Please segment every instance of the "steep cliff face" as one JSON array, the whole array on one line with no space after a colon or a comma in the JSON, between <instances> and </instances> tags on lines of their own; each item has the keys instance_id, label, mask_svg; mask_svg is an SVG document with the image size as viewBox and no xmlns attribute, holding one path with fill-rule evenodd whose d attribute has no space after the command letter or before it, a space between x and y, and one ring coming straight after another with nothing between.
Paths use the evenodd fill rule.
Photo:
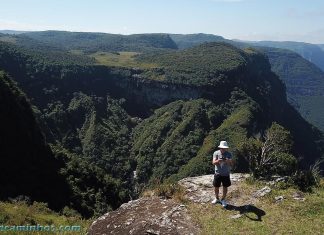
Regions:
<instances>
[{"instance_id":1,"label":"steep cliff face","mask_svg":"<svg viewBox=\"0 0 324 235\"><path fill-rule=\"evenodd\" d=\"M266 56L251 49L247 49L242 51L232 46L216 43L211 43L175 53L167 53L160 55L143 56L141 59L145 61L153 61L156 63L160 62L164 69L170 71L165 73L166 80L178 83L182 83L194 85L198 87L205 86L214 91L213 95L206 98L212 101L215 105L226 104L230 107L228 112L224 111L225 114L222 119L224 127L215 127L220 130L212 131L208 134L200 151L193 153L201 157L210 154L215 143L210 142L220 138L228 138L236 145L248 138L254 135L262 135L263 131L269 126L271 122L278 122L293 133L293 137L296 143L294 147L295 153L303 158L302 163L306 166L320 156L322 150L319 141L323 138L319 132L311 127L287 102L285 91L285 86L271 70L269 62ZM301 133L306 134L311 140L305 144L306 148L300 146L305 139ZM241 133L240 138L236 137L231 138L233 132ZM228 47L224 50L225 56L222 57L222 47ZM182 71L187 80L182 80L181 73ZM200 73L199 69L200 64L204 68ZM197 162L194 162L190 168L192 170ZM227 63L229 58L233 58L233 61ZM220 62L216 62L220 58L225 59ZM192 65L193 69L191 72L188 68ZM223 105L220 109L227 110ZM234 105L241 102L241 106ZM143 147L150 149L147 145ZM199 76L199 80L194 78ZM204 53L199 54L200 50ZM209 74L208 71L214 71ZM210 57L211 60L205 59ZM303 132L299 132L302 128ZM155 149L153 143L152 148ZM148 121L148 126L151 125ZM205 56L203 60L202 55ZM315 151L311 153L308 151Z\"/></svg>"},{"instance_id":2,"label":"steep cliff face","mask_svg":"<svg viewBox=\"0 0 324 235\"><path fill-rule=\"evenodd\" d=\"M288 50L272 48L261 48L267 54L272 65L272 70L285 82L287 89L288 101L293 104L297 110L301 113L304 118L322 130L324 130L324 120L323 118L324 110L321 105L324 101L324 72L319 68L296 53L292 52Z\"/></svg>"},{"instance_id":3,"label":"steep cliff face","mask_svg":"<svg viewBox=\"0 0 324 235\"><path fill-rule=\"evenodd\" d=\"M60 166L60 162L54 158L52 151L46 143L37 123L30 105L25 96L16 86L14 82L4 73L0 71L0 132L0 183L2 189L0 195L0 200L7 200L9 197L14 198L20 195L28 196L32 200L49 202L49 205L57 209L63 206L65 202L67 194L67 188L62 177L58 173ZM57 194L58 190L61 193Z\"/></svg>"},{"instance_id":4,"label":"steep cliff face","mask_svg":"<svg viewBox=\"0 0 324 235\"><path fill-rule=\"evenodd\" d=\"M294 148L295 152L304 157L303 164L307 166L320 156L319 142L322 137L287 103L284 85L272 71L265 55L250 49L244 51L223 43L219 44L212 43L179 52L166 52L139 58L158 62L158 68L144 70L132 68L119 68L64 62L47 62L18 50L13 53L5 47L0 62L0 66L15 76L18 83L31 99L32 103L37 106L39 118L48 141L53 144L55 151L65 162L63 173L73 191L73 207L78 209L84 216L91 216L117 207L134 196L133 188L138 183L144 185L172 177L176 179L210 172L210 155L220 139L227 139L234 148L251 137L260 137L272 122L277 122L291 131L296 144ZM164 79L160 81L154 80L154 73L159 73ZM138 182L134 181L132 172L137 169Z\"/></svg>"},{"instance_id":5,"label":"steep cliff face","mask_svg":"<svg viewBox=\"0 0 324 235\"><path fill-rule=\"evenodd\" d=\"M259 41L261 42L250 43L257 46L263 46L268 47L285 49L296 52L297 53L307 60L313 63L314 64L323 71L324 71L324 61L323 63L324 56L324 52L320 47L319 45L311 44L310 43L296 42L287 41L285 42L265 41Z\"/></svg>"},{"instance_id":6,"label":"steep cliff face","mask_svg":"<svg viewBox=\"0 0 324 235\"><path fill-rule=\"evenodd\" d=\"M323 85L324 80L323 77L323 58L324 54L320 47L322 45L315 45L299 42L273 42L269 41L257 42L250 42L234 41L222 38L214 35L198 34L192 35L171 35L171 36L180 48L187 48L199 45L208 42L226 42L240 48L254 47L262 50L269 58L272 69L280 78L285 84L287 88L287 93L289 101L302 115L307 121L323 131L324 129L323 112L324 114L323 102L324 98L323 93L324 90Z\"/></svg>"},{"instance_id":7,"label":"steep cliff face","mask_svg":"<svg viewBox=\"0 0 324 235\"><path fill-rule=\"evenodd\" d=\"M98 96L104 96L108 94L116 98L125 98L126 104L130 112L140 115L142 111L150 113L150 109L159 107L170 102L181 99L187 100L201 98L206 98L219 103L225 102L229 97L232 90L237 87L247 92L253 98L263 99L271 107L270 103L285 99L284 87L271 71L266 57L252 50L244 52L228 44L211 43L181 53L177 52L169 53L156 57L144 57L144 60L160 61L161 66L160 73L164 73L167 78L163 81L152 80L147 71L138 69L122 69L88 65L62 64L55 60L56 65L42 62L11 46L5 45L1 48L1 54L0 67L14 75L25 91L33 100L37 106L43 107L53 100L70 98L74 92L82 91L86 94L94 94ZM227 58L222 58L224 50ZM179 75L186 77L184 81ZM213 61L208 61L209 57Z\"/></svg>"},{"instance_id":8,"label":"steep cliff face","mask_svg":"<svg viewBox=\"0 0 324 235\"><path fill-rule=\"evenodd\" d=\"M212 101L216 106L227 102L232 96L232 91L237 90L242 91L259 105L261 110L261 116L257 119L258 126L264 126L259 131L263 129L273 121L277 121L299 136L299 126L303 126L310 139L309 144L315 151L310 154L302 147L296 144L296 152L298 152L311 162L320 155L313 143L315 139L319 138L319 134L315 134L311 127L289 106L286 100L285 87L275 74L271 72L270 65L266 56L251 49L243 51L224 43L211 43L179 52L168 52L163 54L144 56L139 59L157 62L162 67L157 71L165 75L165 80L161 81L152 80L147 71L138 69L127 69L109 68L102 66L66 64L59 65L37 63L29 66L30 56L17 51L13 54L8 52L6 48L3 49L5 57L1 61L1 67L5 69L16 76L21 86L36 105L42 110L48 110L48 104L60 101L66 108L73 97L73 93L78 92L104 98L108 93L113 99L123 99L122 107L132 116L147 117L152 114L152 110L177 100L188 100L202 98ZM292 122L286 118L288 113L297 122ZM303 143L302 136L295 138L297 143Z\"/></svg>"}]
</instances>

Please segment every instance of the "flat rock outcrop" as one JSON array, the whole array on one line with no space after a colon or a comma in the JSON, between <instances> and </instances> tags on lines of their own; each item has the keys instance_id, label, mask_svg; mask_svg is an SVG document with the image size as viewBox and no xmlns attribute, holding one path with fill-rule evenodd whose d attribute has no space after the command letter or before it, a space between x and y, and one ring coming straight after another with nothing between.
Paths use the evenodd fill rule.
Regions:
<instances>
[{"instance_id":1,"label":"flat rock outcrop","mask_svg":"<svg viewBox=\"0 0 324 235\"><path fill-rule=\"evenodd\" d=\"M214 175L204 175L202 176L185 178L179 181L179 183L185 190L186 198L191 201L197 203L209 203L215 198L214 193L214 188L212 184ZM241 201L245 203L254 203L253 198L244 195L240 193L240 187L238 187L238 183L246 179L250 175L248 174L235 173L230 175L232 184L228 189L228 199L229 203L235 205ZM222 192L222 190L220 187L220 196Z\"/></svg>"},{"instance_id":2,"label":"flat rock outcrop","mask_svg":"<svg viewBox=\"0 0 324 235\"><path fill-rule=\"evenodd\" d=\"M107 213L94 221L89 229L88 234L93 235L101 235L116 234L120 235L127 234L146 234L191 235L199 234L200 230L199 226L195 224L187 210L186 206L177 202L172 199L166 199L155 196L150 197L144 197L130 201L120 206L117 210ZM195 203L210 203L214 198L214 189L212 183L213 179L213 175L203 175L205 176L190 177L180 180L179 183L185 190L185 197L189 200ZM253 203L254 198L250 195L240 194L239 182L250 176L246 174L231 174L232 185L228 191L228 201L233 205L238 205L241 203Z\"/></svg>"},{"instance_id":3,"label":"flat rock outcrop","mask_svg":"<svg viewBox=\"0 0 324 235\"><path fill-rule=\"evenodd\" d=\"M186 209L185 205L180 204L170 199L164 199L157 197L146 197L134 200L124 204L117 210L107 213L94 221L87 233L93 235L116 234L120 235L125 234L168 234L172 235L185 234L199 234L199 230L198 226L194 224Z\"/></svg>"}]
</instances>

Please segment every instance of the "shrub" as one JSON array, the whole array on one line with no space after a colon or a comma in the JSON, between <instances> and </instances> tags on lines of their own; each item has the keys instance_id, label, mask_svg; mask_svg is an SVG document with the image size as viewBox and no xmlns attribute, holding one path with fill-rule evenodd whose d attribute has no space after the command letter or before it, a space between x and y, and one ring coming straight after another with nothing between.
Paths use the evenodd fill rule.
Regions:
<instances>
[{"instance_id":1,"label":"shrub","mask_svg":"<svg viewBox=\"0 0 324 235\"><path fill-rule=\"evenodd\" d=\"M185 197L185 191L183 187L176 183L169 183L163 182L165 183L159 183L162 181L156 180L154 186L149 189L147 189L143 192L142 193L143 196L157 196L169 199L172 198L177 201L180 202L184 203L187 201Z\"/></svg>"},{"instance_id":2,"label":"shrub","mask_svg":"<svg viewBox=\"0 0 324 235\"><path fill-rule=\"evenodd\" d=\"M75 210L66 206L65 206L62 211L61 214L67 217L72 217L81 218L80 214Z\"/></svg>"},{"instance_id":3,"label":"shrub","mask_svg":"<svg viewBox=\"0 0 324 235\"><path fill-rule=\"evenodd\" d=\"M324 162L324 158L317 160L310 168L310 170L313 176L315 181L315 185L318 186L320 186L321 180L321 176L322 170L321 172L320 165Z\"/></svg>"},{"instance_id":4,"label":"shrub","mask_svg":"<svg viewBox=\"0 0 324 235\"><path fill-rule=\"evenodd\" d=\"M257 178L262 177L268 177L274 174L285 175L290 175L297 170L297 160L291 153L293 143L291 139L290 133L277 123L273 123L271 127L267 131L264 138L263 142L259 140L252 138L249 139L239 147L237 151L237 155L240 159L244 158L247 162L248 167L253 176Z\"/></svg>"},{"instance_id":5,"label":"shrub","mask_svg":"<svg viewBox=\"0 0 324 235\"><path fill-rule=\"evenodd\" d=\"M295 185L302 191L312 191L312 187L316 185L316 181L314 175L313 175L311 170L298 170L293 174L292 178L294 185Z\"/></svg>"}]
</instances>

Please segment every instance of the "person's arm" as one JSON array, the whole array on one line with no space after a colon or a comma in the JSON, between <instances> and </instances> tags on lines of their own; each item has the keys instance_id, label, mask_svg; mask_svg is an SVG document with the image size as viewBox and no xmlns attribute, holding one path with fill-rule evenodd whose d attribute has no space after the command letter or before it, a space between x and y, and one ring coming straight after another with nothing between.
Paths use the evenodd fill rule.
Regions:
<instances>
[{"instance_id":1,"label":"person's arm","mask_svg":"<svg viewBox=\"0 0 324 235\"><path fill-rule=\"evenodd\" d=\"M230 159L226 159L225 161L227 162L225 163L231 166L235 165L234 164L234 162L232 158Z\"/></svg>"},{"instance_id":2,"label":"person's arm","mask_svg":"<svg viewBox=\"0 0 324 235\"><path fill-rule=\"evenodd\" d=\"M213 156L212 164L214 165L218 165L220 162L221 161L223 160L219 160L216 154L215 156Z\"/></svg>"},{"instance_id":3,"label":"person's arm","mask_svg":"<svg viewBox=\"0 0 324 235\"><path fill-rule=\"evenodd\" d=\"M231 157L226 159L226 164L230 165L228 166L233 166L234 165L234 161L232 157L232 154Z\"/></svg>"}]
</instances>

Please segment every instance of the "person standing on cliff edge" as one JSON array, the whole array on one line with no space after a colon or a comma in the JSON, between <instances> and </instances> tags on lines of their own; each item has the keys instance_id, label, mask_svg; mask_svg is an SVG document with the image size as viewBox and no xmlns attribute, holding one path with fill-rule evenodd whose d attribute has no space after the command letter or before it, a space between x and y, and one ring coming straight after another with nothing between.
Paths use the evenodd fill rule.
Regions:
<instances>
[{"instance_id":1,"label":"person standing on cliff edge","mask_svg":"<svg viewBox=\"0 0 324 235\"><path fill-rule=\"evenodd\" d=\"M212 202L212 204L221 203L223 207L226 207L227 205L226 199L227 189L231 184L230 175L230 171L233 164L232 155L230 152L228 152L229 147L227 142L225 141L220 141L220 143L218 147L220 149L213 153L213 157L212 164L215 165L215 173L214 177L213 184L215 191L215 197L216 197ZM219 200L219 188L222 184L223 189L222 198L223 199Z\"/></svg>"}]
</instances>

